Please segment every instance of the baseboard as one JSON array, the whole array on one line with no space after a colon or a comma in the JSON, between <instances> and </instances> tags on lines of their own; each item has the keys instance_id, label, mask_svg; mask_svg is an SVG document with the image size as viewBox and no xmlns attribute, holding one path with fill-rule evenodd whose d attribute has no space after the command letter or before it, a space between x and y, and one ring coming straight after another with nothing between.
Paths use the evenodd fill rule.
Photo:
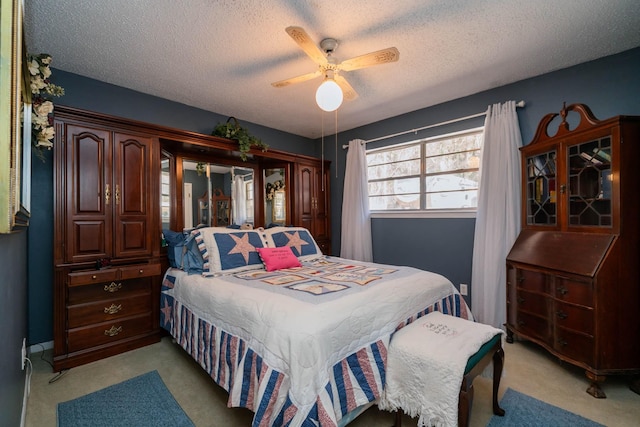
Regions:
<instances>
[{"instance_id":1,"label":"baseboard","mask_svg":"<svg viewBox=\"0 0 640 427\"><path fill-rule=\"evenodd\" d=\"M28 350L29 350L29 354L31 354L48 350L53 348L53 341L49 341L47 342L39 343L31 345Z\"/></svg>"}]
</instances>

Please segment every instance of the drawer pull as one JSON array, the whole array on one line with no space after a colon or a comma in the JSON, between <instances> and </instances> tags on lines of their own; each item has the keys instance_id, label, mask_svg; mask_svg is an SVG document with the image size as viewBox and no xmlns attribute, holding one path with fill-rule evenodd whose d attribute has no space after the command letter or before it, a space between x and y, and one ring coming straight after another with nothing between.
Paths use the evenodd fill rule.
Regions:
<instances>
[{"instance_id":1,"label":"drawer pull","mask_svg":"<svg viewBox=\"0 0 640 427\"><path fill-rule=\"evenodd\" d=\"M523 276L519 277L518 277L517 281L520 283L522 283L525 279L525 277Z\"/></svg>"},{"instance_id":2,"label":"drawer pull","mask_svg":"<svg viewBox=\"0 0 640 427\"><path fill-rule=\"evenodd\" d=\"M558 339L558 344L563 347L566 347L568 344L565 340L561 339Z\"/></svg>"},{"instance_id":3,"label":"drawer pull","mask_svg":"<svg viewBox=\"0 0 640 427\"><path fill-rule=\"evenodd\" d=\"M140 274L143 274L144 272L143 268L142 270L141 268L139 271Z\"/></svg>"},{"instance_id":4,"label":"drawer pull","mask_svg":"<svg viewBox=\"0 0 640 427\"><path fill-rule=\"evenodd\" d=\"M97 277L96 275L92 275L92 277L90 277L94 280L98 278Z\"/></svg>"},{"instance_id":5,"label":"drawer pull","mask_svg":"<svg viewBox=\"0 0 640 427\"><path fill-rule=\"evenodd\" d=\"M522 304L523 303L525 302L525 299L521 297L518 297L517 299L518 303Z\"/></svg>"},{"instance_id":6,"label":"drawer pull","mask_svg":"<svg viewBox=\"0 0 640 427\"><path fill-rule=\"evenodd\" d=\"M517 322L518 326L524 326L525 324L526 323L522 320L518 320Z\"/></svg>"},{"instance_id":7,"label":"drawer pull","mask_svg":"<svg viewBox=\"0 0 640 427\"><path fill-rule=\"evenodd\" d=\"M118 335L121 331L122 333L122 326L116 327L114 324L109 330L105 330L104 333L106 335L112 337Z\"/></svg>"},{"instance_id":8,"label":"drawer pull","mask_svg":"<svg viewBox=\"0 0 640 427\"><path fill-rule=\"evenodd\" d=\"M564 296L565 295L569 292L568 291L565 287L561 286L560 285L557 289L557 292L562 295Z\"/></svg>"},{"instance_id":9,"label":"drawer pull","mask_svg":"<svg viewBox=\"0 0 640 427\"><path fill-rule=\"evenodd\" d=\"M110 314L112 315L117 313L122 309L122 305L120 304L116 305L112 303L110 307L105 307L104 309L104 313L106 314Z\"/></svg>"},{"instance_id":10,"label":"drawer pull","mask_svg":"<svg viewBox=\"0 0 640 427\"><path fill-rule=\"evenodd\" d=\"M107 285L104 286L104 291L107 292L113 293L116 292L122 288L122 283L119 283L111 282L111 284Z\"/></svg>"},{"instance_id":11,"label":"drawer pull","mask_svg":"<svg viewBox=\"0 0 640 427\"><path fill-rule=\"evenodd\" d=\"M568 314L564 313L564 312L560 310L556 312L557 316L561 319L566 319L568 316Z\"/></svg>"}]
</instances>

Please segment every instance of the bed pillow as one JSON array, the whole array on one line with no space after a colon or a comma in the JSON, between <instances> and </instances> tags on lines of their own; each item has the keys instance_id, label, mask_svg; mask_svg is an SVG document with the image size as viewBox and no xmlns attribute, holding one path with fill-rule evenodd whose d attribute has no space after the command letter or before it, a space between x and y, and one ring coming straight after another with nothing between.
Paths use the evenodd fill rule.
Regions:
<instances>
[{"instance_id":1,"label":"bed pillow","mask_svg":"<svg viewBox=\"0 0 640 427\"><path fill-rule=\"evenodd\" d=\"M163 229L162 234L163 232L164 239L167 244L167 254L170 266L176 268L182 268L182 261L185 239L183 233L167 229Z\"/></svg>"},{"instance_id":2,"label":"bed pillow","mask_svg":"<svg viewBox=\"0 0 640 427\"><path fill-rule=\"evenodd\" d=\"M322 252L309 231L305 228L301 227L281 227L266 228L263 232L268 247L278 247L289 246L292 250L299 260L303 261L316 258L322 256Z\"/></svg>"},{"instance_id":3,"label":"bed pillow","mask_svg":"<svg viewBox=\"0 0 640 427\"><path fill-rule=\"evenodd\" d=\"M260 256L267 271L276 271L278 270L302 266L290 247L286 246L282 247L257 248L257 249Z\"/></svg>"},{"instance_id":4,"label":"bed pillow","mask_svg":"<svg viewBox=\"0 0 640 427\"><path fill-rule=\"evenodd\" d=\"M258 231L229 229L224 227L206 227L192 232L204 262L202 274L206 276L263 268L263 263L256 249L265 247L265 243Z\"/></svg>"},{"instance_id":5,"label":"bed pillow","mask_svg":"<svg viewBox=\"0 0 640 427\"><path fill-rule=\"evenodd\" d=\"M166 242L168 246L167 251L170 266L181 269L190 274L201 274L203 270L203 266L204 262L194 238L191 234L191 230L186 230L182 232L178 232L167 229L163 229L163 233Z\"/></svg>"}]
</instances>

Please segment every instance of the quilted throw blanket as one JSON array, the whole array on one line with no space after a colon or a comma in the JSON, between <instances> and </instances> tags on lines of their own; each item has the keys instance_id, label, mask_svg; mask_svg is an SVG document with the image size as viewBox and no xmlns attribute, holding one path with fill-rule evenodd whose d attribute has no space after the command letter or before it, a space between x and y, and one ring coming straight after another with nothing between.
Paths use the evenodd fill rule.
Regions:
<instances>
[{"instance_id":1,"label":"quilted throw blanket","mask_svg":"<svg viewBox=\"0 0 640 427\"><path fill-rule=\"evenodd\" d=\"M378 405L381 409L395 411L401 408L412 417L419 416L417 426L458 427L458 405L460 387L468 359L479 350L482 345L498 334L503 334L502 330L483 324L471 322L438 312L433 312L418 320L409 327L403 329L393 336L393 344L389 350L386 387L381 400Z\"/></svg>"},{"instance_id":2,"label":"quilted throw blanket","mask_svg":"<svg viewBox=\"0 0 640 427\"><path fill-rule=\"evenodd\" d=\"M337 426L343 416L360 406L378 399L385 384L386 354L390 337L396 330L434 310L466 318L472 317L470 311L449 280L440 275L412 268L358 262L332 257L323 257L302 263L302 267L272 272L253 270L216 277L189 275L178 269L169 269L165 275L161 296L161 324L176 340L229 394L228 405L245 407L255 412L253 426Z\"/></svg>"}]
</instances>

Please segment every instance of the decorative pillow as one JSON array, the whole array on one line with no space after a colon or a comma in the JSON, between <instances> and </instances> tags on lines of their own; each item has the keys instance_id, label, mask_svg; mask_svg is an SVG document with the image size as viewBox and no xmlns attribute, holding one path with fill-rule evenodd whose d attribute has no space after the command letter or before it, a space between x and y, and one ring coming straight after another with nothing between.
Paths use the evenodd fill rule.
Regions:
<instances>
[{"instance_id":1,"label":"decorative pillow","mask_svg":"<svg viewBox=\"0 0 640 427\"><path fill-rule=\"evenodd\" d=\"M167 229L163 229L163 234L168 246L167 253L170 266L181 269L190 274L201 274L203 269L204 262L190 230L186 230L183 232L178 232Z\"/></svg>"},{"instance_id":2,"label":"decorative pillow","mask_svg":"<svg viewBox=\"0 0 640 427\"><path fill-rule=\"evenodd\" d=\"M208 227L192 231L204 263L202 274L208 276L224 273L229 273L247 270L263 268L263 263L256 249L266 246L257 231L229 229L224 227Z\"/></svg>"},{"instance_id":3,"label":"decorative pillow","mask_svg":"<svg viewBox=\"0 0 640 427\"><path fill-rule=\"evenodd\" d=\"M308 230L302 227L284 227L280 226L267 229L263 231L268 247L278 247L289 246L297 257L302 261L317 258L322 255L322 252Z\"/></svg>"},{"instance_id":4,"label":"decorative pillow","mask_svg":"<svg viewBox=\"0 0 640 427\"><path fill-rule=\"evenodd\" d=\"M298 259L294 254L290 247L284 246L285 247L265 248L257 248L258 252L265 266L267 271L274 271L288 268L301 267L300 261Z\"/></svg>"}]
</instances>

